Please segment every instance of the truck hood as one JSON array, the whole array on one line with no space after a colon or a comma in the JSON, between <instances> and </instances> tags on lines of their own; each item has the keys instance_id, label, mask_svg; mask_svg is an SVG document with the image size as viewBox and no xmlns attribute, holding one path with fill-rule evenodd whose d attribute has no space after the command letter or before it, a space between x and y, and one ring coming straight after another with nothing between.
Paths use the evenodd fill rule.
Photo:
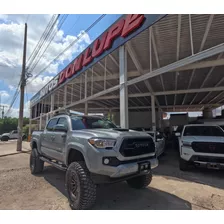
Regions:
<instances>
[{"instance_id":1,"label":"truck hood","mask_svg":"<svg viewBox=\"0 0 224 224\"><path fill-rule=\"evenodd\" d=\"M181 139L185 142L191 143L194 142L220 142L224 143L224 137L208 136L186 136Z\"/></svg>"},{"instance_id":2,"label":"truck hood","mask_svg":"<svg viewBox=\"0 0 224 224\"><path fill-rule=\"evenodd\" d=\"M9 136L11 134L9 133L3 133L2 136Z\"/></svg>"},{"instance_id":3,"label":"truck hood","mask_svg":"<svg viewBox=\"0 0 224 224\"><path fill-rule=\"evenodd\" d=\"M129 131L125 129L121 129L117 128L118 129L88 129L80 130L77 132L84 134L88 134L92 136L93 137L110 138L117 139L119 137L138 137L149 137L149 135L147 133L134 131L130 130Z\"/></svg>"}]
</instances>

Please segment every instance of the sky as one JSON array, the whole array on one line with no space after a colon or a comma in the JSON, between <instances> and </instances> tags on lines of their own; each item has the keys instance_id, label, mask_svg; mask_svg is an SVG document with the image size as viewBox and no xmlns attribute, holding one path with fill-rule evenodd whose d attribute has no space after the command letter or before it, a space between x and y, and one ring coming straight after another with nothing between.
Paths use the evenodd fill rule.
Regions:
<instances>
[{"instance_id":1,"label":"sky","mask_svg":"<svg viewBox=\"0 0 224 224\"><path fill-rule=\"evenodd\" d=\"M25 104L24 115L29 117L29 102L30 98L56 75L94 40L121 16L121 14L108 14L88 32L84 32L93 22L101 16L101 14L69 14L60 28L59 20L57 23L55 29L55 36L44 55L35 68L32 73L33 75L38 74L39 71L45 67L72 42L81 34L82 34L81 38L67 51L42 74L27 86L25 93ZM9 106L14 94L20 79L22 62L23 49L24 27L25 22L27 22L28 29L27 38L27 63L30 56L47 26L53 15L41 15L33 14L29 15L25 14L11 15L13 14L6 15L0 14L0 95L1 105ZM14 117L18 117L19 96L8 115ZM59 19L65 17L65 15L60 15Z\"/></svg>"}]
</instances>

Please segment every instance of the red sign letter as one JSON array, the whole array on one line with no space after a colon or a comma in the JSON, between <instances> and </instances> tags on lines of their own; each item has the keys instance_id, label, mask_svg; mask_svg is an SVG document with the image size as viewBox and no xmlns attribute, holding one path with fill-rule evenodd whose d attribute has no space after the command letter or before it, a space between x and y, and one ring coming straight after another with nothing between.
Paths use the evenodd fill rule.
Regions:
<instances>
[{"instance_id":1,"label":"red sign letter","mask_svg":"<svg viewBox=\"0 0 224 224\"><path fill-rule=\"evenodd\" d=\"M65 75L65 79L72 77L72 76L74 73L73 72L73 68L74 64L70 64L66 71Z\"/></svg>"},{"instance_id":2,"label":"red sign letter","mask_svg":"<svg viewBox=\"0 0 224 224\"><path fill-rule=\"evenodd\" d=\"M74 74L80 70L81 70L82 67L83 55L84 54L80 55L80 57L75 60L74 63Z\"/></svg>"},{"instance_id":3,"label":"red sign letter","mask_svg":"<svg viewBox=\"0 0 224 224\"><path fill-rule=\"evenodd\" d=\"M131 14L126 16L128 17L126 18L124 27L121 35L122 37L126 37L127 35L135 29L139 27L143 21L144 19L144 15L140 14Z\"/></svg>"},{"instance_id":4,"label":"red sign letter","mask_svg":"<svg viewBox=\"0 0 224 224\"><path fill-rule=\"evenodd\" d=\"M121 19L118 23L111 27L108 33L108 35L104 46L104 50L106 50L110 48L114 39L121 34L124 24L125 20L124 22L124 19Z\"/></svg>"},{"instance_id":5,"label":"red sign letter","mask_svg":"<svg viewBox=\"0 0 224 224\"><path fill-rule=\"evenodd\" d=\"M65 73L66 72L62 71L59 76L59 78L58 85L62 84L65 80Z\"/></svg>"},{"instance_id":6,"label":"red sign letter","mask_svg":"<svg viewBox=\"0 0 224 224\"><path fill-rule=\"evenodd\" d=\"M104 33L106 34L103 34L101 41L100 39L97 39L94 43L92 51L92 57L94 58L98 56L103 52L103 48L105 43L108 32Z\"/></svg>"},{"instance_id":7,"label":"red sign letter","mask_svg":"<svg viewBox=\"0 0 224 224\"><path fill-rule=\"evenodd\" d=\"M91 62L93 58L91 54L91 48L88 48L85 52L84 54L82 66L86 66L87 65Z\"/></svg>"}]
</instances>

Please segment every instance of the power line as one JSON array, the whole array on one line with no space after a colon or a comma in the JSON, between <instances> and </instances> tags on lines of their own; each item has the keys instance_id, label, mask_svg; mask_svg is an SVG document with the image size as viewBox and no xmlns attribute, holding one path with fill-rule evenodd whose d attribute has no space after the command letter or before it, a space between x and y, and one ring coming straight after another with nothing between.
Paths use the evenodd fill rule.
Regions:
<instances>
[{"instance_id":1,"label":"power line","mask_svg":"<svg viewBox=\"0 0 224 224\"><path fill-rule=\"evenodd\" d=\"M49 35L53 29L60 15L53 15L45 30L42 35L36 46L34 50L31 54L28 60L27 59L27 63L29 63L28 67L29 65L30 67L38 54L40 52L41 48ZM14 104L18 96L20 91L19 92L19 87L21 83L21 79L20 81L15 92L11 102L10 105L10 106L6 114L10 113L10 111ZM29 14L27 17L27 21L29 18Z\"/></svg>"},{"instance_id":2,"label":"power line","mask_svg":"<svg viewBox=\"0 0 224 224\"><path fill-rule=\"evenodd\" d=\"M26 63L27 63L28 67L30 63L31 64L30 60L35 58L35 56L33 55L37 54L40 47L40 46L45 38L47 33L49 32L50 28L52 25L53 24L56 22L60 15L61 14L56 15L55 13L51 18L51 19L46 27L46 28L43 33L35 48L29 57Z\"/></svg>"},{"instance_id":3,"label":"power line","mask_svg":"<svg viewBox=\"0 0 224 224\"><path fill-rule=\"evenodd\" d=\"M89 26L80 36L78 36L76 40L75 40L67 47L53 60L43 69L36 75L33 77L34 78L27 83L29 84L31 82L41 74L53 63L61 56L71 47L85 34L89 32L94 26L106 16L106 14L104 14L102 15Z\"/></svg>"},{"instance_id":4,"label":"power line","mask_svg":"<svg viewBox=\"0 0 224 224\"><path fill-rule=\"evenodd\" d=\"M46 42L49 36L52 32L54 28L56 23L58 20L59 16L57 16L55 20L54 19L53 24L51 24L49 28L45 33L42 38L43 39L40 39L38 48L37 49L33 56L32 60L31 61L27 67L28 70L29 68L35 59L37 58L38 54L40 54L40 53L42 49L42 48Z\"/></svg>"},{"instance_id":5,"label":"power line","mask_svg":"<svg viewBox=\"0 0 224 224\"><path fill-rule=\"evenodd\" d=\"M44 51L43 51L41 55L39 55L39 59L38 57L36 61L33 65L28 72L31 73L32 73L35 68L41 59L51 43L60 28L61 28L68 16L69 15L65 15L61 20L59 23L59 24L55 31L50 34L49 38L48 42L49 41L47 46L46 46Z\"/></svg>"},{"instance_id":6,"label":"power line","mask_svg":"<svg viewBox=\"0 0 224 224\"><path fill-rule=\"evenodd\" d=\"M30 66L34 60L36 55L37 55L41 48L46 38L48 33L52 30L52 28L57 21L60 15L53 15L45 30L37 44L34 50L31 54L27 62ZM6 115L10 113L11 109L13 106L20 92L19 87L21 83L21 79L19 83L13 97L8 110L7 109ZM28 21L28 16L27 19Z\"/></svg>"},{"instance_id":7,"label":"power line","mask_svg":"<svg viewBox=\"0 0 224 224\"><path fill-rule=\"evenodd\" d=\"M69 33L75 26L79 20L81 16L80 14L77 19L75 21L71 28L67 31L65 32Z\"/></svg>"}]
</instances>

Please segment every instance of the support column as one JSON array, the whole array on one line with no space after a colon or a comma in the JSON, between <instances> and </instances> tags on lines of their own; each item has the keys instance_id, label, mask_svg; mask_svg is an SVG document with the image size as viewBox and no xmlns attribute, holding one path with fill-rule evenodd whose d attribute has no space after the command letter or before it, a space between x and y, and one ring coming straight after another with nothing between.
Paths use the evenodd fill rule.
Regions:
<instances>
[{"instance_id":1,"label":"support column","mask_svg":"<svg viewBox=\"0 0 224 224\"><path fill-rule=\"evenodd\" d=\"M85 95L84 96L86 100L87 96L87 83L88 81L87 72L85 72L85 85L84 89L85 87L84 92ZM88 102L85 102L85 109L84 114L87 115L88 115Z\"/></svg>"},{"instance_id":2,"label":"support column","mask_svg":"<svg viewBox=\"0 0 224 224\"><path fill-rule=\"evenodd\" d=\"M205 108L203 111L203 118L213 118L213 114L212 109L208 108Z\"/></svg>"},{"instance_id":3,"label":"support column","mask_svg":"<svg viewBox=\"0 0 224 224\"><path fill-rule=\"evenodd\" d=\"M161 130L163 127L163 113L161 109L158 109L158 114L159 122L158 126Z\"/></svg>"},{"instance_id":4,"label":"support column","mask_svg":"<svg viewBox=\"0 0 224 224\"><path fill-rule=\"evenodd\" d=\"M67 85L65 85L64 88L64 101L63 104L65 108L67 104Z\"/></svg>"},{"instance_id":5,"label":"support column","mask_svg":"<svg viewBox=\"0 0 224 224\"><path fill-rule=\"evenodd\" d=\"M40 114L40 117L39 130L43 129L42 128L42 114Z\"/></svg>"},{"instance_id":6,"label":"support column","mask_svg":"<svg viewBox=\"0 0 224 224\"><path fill-rule=\"evenodd\" d=\"M156 131L156 119L155 104L155 96L152 95L151 97L151 101L152 115L152 125L153 131Z\"/></svg>"},{"instance_id":7,"label":"support column","mask_svg":"<svg viewBox=\"0 0 224 224\"><path fill-rule=\"evenodd\" d=\"M37 115L37 103L34 107L34 109L35 113L34 111L35 116L34 116L36 119Z\"/></svg>"},{"instance_id":8,"label":"support column","mask_svg":"<svg viewBox=\"0 0 224 224\"><path fill-rule=\"evenodd\" d=\"M109 109L109 113L110 115L109 118L111 122L112 120L112 109Z\"/></svg>"},{"instance_id":9,"label":"support column","mask_svg":"<svg viewBox=\"0 0 224 224\"><path fill-rule=\"evenodd\" d=\"M128 88L126 84L127 82L127 54L126 50L124 46L121 46L119 49L119 67L120 85L120 124L121 128L129 128L128 109Z\"/></svg>"},{"instance_id":10,"label":"support column","mask_svg":"<svg viewBox=\"0 0 224 224\"><path fill-rule=\"evenodd\" d=\"M54 101L55 97L54 96L56 95L52 94L51 97L51 106L50 110L51 114L50 112L50 117L52 117L53 116L52 111L54 111ZM47 119L47 118L46 117L46 119Z\"/></svg>"}]
</instances>

